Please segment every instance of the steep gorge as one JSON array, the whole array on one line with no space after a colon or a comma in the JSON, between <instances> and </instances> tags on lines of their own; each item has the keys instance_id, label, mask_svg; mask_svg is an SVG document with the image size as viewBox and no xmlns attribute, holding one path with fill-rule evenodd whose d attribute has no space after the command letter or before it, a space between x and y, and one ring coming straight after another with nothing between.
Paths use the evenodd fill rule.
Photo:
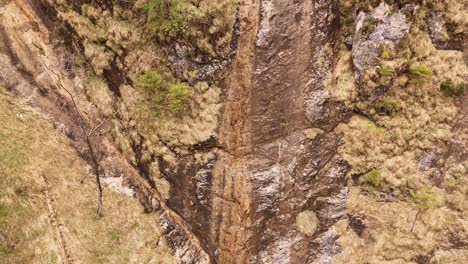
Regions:
<instances>
[{"instance_id":1,"label":"steep gorge","mask_svg":"<svg viewBox=\"0 0 468 264\"><path fill-rule=\"evenodd\" d=\"M466 47L460 44L466 37L466 19L455 16L448 24L455 32L435 41L434 30L446 25L428 28L444 11L449 15L451 0L436 7L419 0L415 5L397 1L369 1L299 0L244 0L234 6L234 1L181 1L202 10L207 6L215 11L206 16L226 31L206 27L206 20L194 25L193 36L167 41L148 35L144 1L102 0L65 1L53 0L0 0L0 85L16 98L36 111L61 134L67 137L77 159L89 165L83 179L93 177L93 161L98 163L98 172L106 183L104 195L104 219L108 192L123 191L139 200L145 212L145 219L156 223L157 242L148 242L156 254L149 263L279 263L369 263L436 263L443 259L457 263L467 255L466 177L467 167L466 108L467 94L453 99L438 88L447 78L461 84L467 82ZM140 75L156 70L170 83L187 85L192 90L189 105L180 113L154 112L146 103ZM409 229L415 208L414 194L429 188L445 202L422 212L424 218L414 231ZM414 66L424 62L433 69L433 76L424 82L411 80ZM95 129L100 131L88 143L86 135ZM157 258L167 251L170 247L173 258ZM81 256L77 247L68 249L70 255ZM60 241L73 240L65 234ZM145 232L154 227L145 223ZM86 263L84 258L70 261ZM132 261L145 261L135 256ZM444 50L448 46L459 50Z\"/></svg>"}]
</instances>

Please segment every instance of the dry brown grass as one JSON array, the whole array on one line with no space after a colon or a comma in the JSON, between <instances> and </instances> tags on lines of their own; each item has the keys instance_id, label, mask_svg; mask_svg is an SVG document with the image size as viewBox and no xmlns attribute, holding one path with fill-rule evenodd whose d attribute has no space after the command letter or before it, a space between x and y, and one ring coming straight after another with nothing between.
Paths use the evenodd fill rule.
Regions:
<instances>
[{"instance_id":1,"label":"dry brown grass","mask_svg":"<svg viewBox=\"0 0 468 264\"><path fill-rule=\"evenodd\" d=\"M90 176L81 185L80 181L86 173L86 164L76 156L67 139L55 132L47 121L0 90L0 263L61 263L57 242L56 229L50 224L45 191L47 187L42 177L46 179L51 200L57 214L57 219L69 257L75 263L176 263L160 234L158 216L154 214L145 214L136 200L105 188L104 197L104 217L99 219L95 216L96 198L96 188Z\"/></svg>"}]
</instances>

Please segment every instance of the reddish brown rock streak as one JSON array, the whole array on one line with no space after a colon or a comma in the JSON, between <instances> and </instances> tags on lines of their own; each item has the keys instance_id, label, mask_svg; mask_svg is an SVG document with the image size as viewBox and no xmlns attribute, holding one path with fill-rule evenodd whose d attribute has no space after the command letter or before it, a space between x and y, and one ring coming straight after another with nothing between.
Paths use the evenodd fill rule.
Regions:
<instances>
[{"instance_id":1,"label":"reddish brown rock streak","mask_svg":"<svg viewBox=\"0 0 468 264\"><path fill-rule=\"evenodd\" d=\"M213 181L211 236L215 244L215 258L217 263L329 263L339 249L335 244L336 236L330 226L344 216L344 205L346 198L345 174L348 166L336 155L336 150L341 143L340 137L333 133L333 128L345 118L343 108L328 97L324 86L326 73L332 68L335 36L337 25L337 10L334 1L265 1L246 2L241 8L241 29L237 57L233 63L228 81L228 94L220 134L220 142L225 151L220 156L215 167ZM295 227L295 216L303 210L311 210L316 212L320 221L318 231L312 237L301 234ZM326 131L313 140L306 140L303 130L313 127Z\"/></svg>"}]
</instances>

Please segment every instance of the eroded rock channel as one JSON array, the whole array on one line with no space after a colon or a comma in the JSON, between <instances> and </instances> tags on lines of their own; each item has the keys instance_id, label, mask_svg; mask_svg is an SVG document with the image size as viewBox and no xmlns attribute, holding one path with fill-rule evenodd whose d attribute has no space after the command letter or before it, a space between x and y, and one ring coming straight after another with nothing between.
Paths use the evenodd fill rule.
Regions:
<instances>
[{"instance_id":1,"label":"eroded rock channel","mask_svg":"<svg viewBox=\"0 0 468 264\"><path fill-rule=\"evenodd\" d=\"M324 262L338 252L335 242L336 235L328 228L345 215L343 210L346 197L345 175L347 170L346 162L335 156L340 143L340 137L332 132L334 127L343 120L344 113L339 113L339 105L327 98L324 83L325 73L332 67L333 61L332 51L336 43L334 32L337 26L336 5L332 2L296 1L292 4L284 1L253 1L241 8L241 37L236 58L231 69L230 86L220 133L220 141L224 151L215 164L213 179L212 233L215 237L215 259L220 263L290 263L311 262L322 258ZM304 234L294 228L298 216L304 212L313 212L315 219L305 219L305 225L315 225L319 229ZM312 138L307 134L315 131L317 135Z\"/></svg>"}]
</instances>

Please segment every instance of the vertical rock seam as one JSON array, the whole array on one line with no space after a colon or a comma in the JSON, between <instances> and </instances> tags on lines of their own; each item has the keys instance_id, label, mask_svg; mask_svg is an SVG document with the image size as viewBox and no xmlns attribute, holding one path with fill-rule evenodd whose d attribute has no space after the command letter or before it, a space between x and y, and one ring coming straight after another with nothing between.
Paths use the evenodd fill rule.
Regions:
<instances>
[{"instance_id":1,"label":"vertical rock seam","mask_svg":"<svg viewBox=\"0 0 468 264\"><path fill-rule=\"evenodd\" d=\"M252 153L251 136L251 93L253 70L255 59L255 44L259 21L259 0L246 0L241 6L239 11L240 21L240 35L236 57L231 66L230 75L227 80L228 93L219 134L220 144L222 148L213 172L213 183L211 217L210 240L214 243L215 259L217 263L247 263L250 254L252 237L251 220L251 176L247 165Z\"/></svg>"},{"instance_id":2,"label":"vertical rock seam","mask_svg":"<svg viewBox=\"0 0 468 264\"><path fill-rule=\"evenodd\" d=\"M299 0L291 1L269 0L245 1L240 10L241 31L237 55L230 69L231 74L227 81L228 92L220 134L220 142L223 149L214 168L210 232L213 255L217 263L329 263L340 250L335 243L337 237L332 228L333 224L345 217L346 187L345 175L348 167L336 151L342 142L341 136L334 133L334 128L348 116L341 104L332 100L325 84L327 76L333 69L338 18L337 2L330 0ZM314 230L303 232L296 226L297 216L312 215ZM312 139L307 137L305 131L321 131Z\"/></svg>"}]
</instances>

